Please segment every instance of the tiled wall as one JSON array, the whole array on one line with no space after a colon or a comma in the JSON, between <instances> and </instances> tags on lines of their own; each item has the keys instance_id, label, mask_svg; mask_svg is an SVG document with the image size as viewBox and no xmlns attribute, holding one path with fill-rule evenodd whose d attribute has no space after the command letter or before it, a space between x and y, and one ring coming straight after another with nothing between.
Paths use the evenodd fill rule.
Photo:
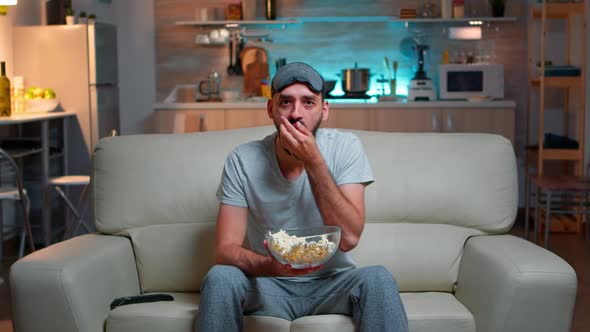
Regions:
<instances>
[{"instance_id":1,"label":"tiled wall","mask_svg":"<svg viewBox=\"0 0 590 332\"><path fill-rule=\"evenodd\" d=\"M526 26L526 0L508 1L506 15L519 17L515 22L483 24L483 41L451 41L446 37L450 24L436 23L411 24L407 28L403 23L381 22L329 22L294 24L269 27L272 43L249 42L248 44L263 47L268 51L271 75L275 72L274 61L277 57L284 57L289 61L305 61L317 68L327 78L338 79L337 75L342 69L354 67L355 63L360 67L369 67L373 75L372 90L376 92L380 87L374 81L385 73L383 62L385 57L399 62L398 77L398 93L404 93L404 81L410 79L416 67L416 60L408 58L400 53L400 41L405 37L419 35L423 42L432 46L427 58L428 75L436 79L437 65L444 49L449 49L452 56L454 51L460 49L476 51L481 48L494 51L497 62L505 65L506 98L517 101L517 146L522 147L524 140L524 123L527 87L526 59L527 55ZM194 84L204 79L209 71L218 71L224 74L222 88L240 89L243 78L226 75L229 48L221 46L199 46L194 43L195 35L209 31L198 27L173 25L175 21L195 19L195 8L221 5L222 1L204 0L155 0L157 76L157 100L162 101L176 84ZM397 15L401 7L415 7L428 1L393 0L358 0L353 2L334 0L276 0L278 8L277 19L289 17L390 16ZM468 0L466 6L467 15L488 16L487 0ZM257 16L262 19L265 1L257 0Z\"/></svg>"}]
</instances>

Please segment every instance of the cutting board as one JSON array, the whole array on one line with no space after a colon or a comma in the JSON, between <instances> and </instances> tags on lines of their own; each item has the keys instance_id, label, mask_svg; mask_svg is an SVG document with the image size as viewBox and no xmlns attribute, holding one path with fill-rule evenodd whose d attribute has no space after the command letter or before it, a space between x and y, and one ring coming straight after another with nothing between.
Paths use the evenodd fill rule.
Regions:
<instances>
[{"instance_id":1,"label":"cutting board","mask_svg":"<svg viewBox=\"0 0 590 332\"><path fill-rule=\"evenodd\" d=\"M261 96L261 84L263 80L269 80L269 69L267 52L264 48L258 47L245 47L240 55L241 62L244 75L244 86L243 91L246 95L255 96Z\"/></svg>"}]
</instances>

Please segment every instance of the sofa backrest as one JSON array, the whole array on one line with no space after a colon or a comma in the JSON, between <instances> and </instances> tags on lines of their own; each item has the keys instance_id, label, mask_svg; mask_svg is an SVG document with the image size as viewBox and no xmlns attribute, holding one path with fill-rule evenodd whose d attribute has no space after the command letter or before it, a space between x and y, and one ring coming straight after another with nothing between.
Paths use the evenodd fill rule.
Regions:
<instances>
[{"instance_id":1,"label":"sofa backrest","mask_svg":"<svg viewBox=\"0 0 590 332\"><path fill-rule=\"evenodd\" d=\"M376 182L367 188L366 226L361 242L352 252L359 265L382 264L395 275L401 290L414 291L442 290L451 291L456 278L464 241L470 236L507 232L515 218L517 195L516 164L510 142L498 136L482 134L409 134L354 131L362 140L374 170ZM226 155L236 146L244 142L261 138L275 131L273 127L252 128L204 133L118 136L101 140L94 153L93 183L96 226L99 232L129 236L133 242L142 289L146 291L193 291L199 289L201 279L213 264L213 249L218 203L215 197Z\"/></svg>"},{"instance_id":2,"label":"sofa backrest","mask_svg":"<svg viewBox=\"0 0 590 332\"><path fill-rule=\"evenodd\" d=\"M518 195L516 161L511 143L501 136L485 134L415 134L372 132L355 132L361 139L372 165L376 181L366 189L366 225L360 243L352 253L357 263L362 266L380 264L388 268L394 275L401 291L452 291L457 277L464 243L470 236L505 233L511 228L516 216Z\"/></svg>"}]
</instances>

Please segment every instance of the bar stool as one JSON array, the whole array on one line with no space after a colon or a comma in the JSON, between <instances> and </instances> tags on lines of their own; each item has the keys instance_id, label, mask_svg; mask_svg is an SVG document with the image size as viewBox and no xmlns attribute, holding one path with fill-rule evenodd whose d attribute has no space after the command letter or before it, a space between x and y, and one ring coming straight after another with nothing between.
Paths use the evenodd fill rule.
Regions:
<instances>
[{"instance_id":1,"label":"bar stool","mask_svg":"<svg viewBox=\"0 0 590 332\"><path fill-rule=\"evenodd\" d=\"M14 160L5 150L0 149L0 201L7 200L19 201L22 212L22 221L18 254L18 258L24 257L25 242L29 241L29 247L31 252L35 251L29 217L30 203L26 190L23 186L21 172ZM0 208L0 265L3 258L3 246L4 226Z\"/></svg>"},{"instance_id":2,"label":"bar stool","mask_svg":"<svg viewBox=\"0 0 590 332\"><path fill-rule=\"evenodd\" d=\"M66 175L64 176L55 177L49 179L48 186L45 201L46 199L46 205L49 200L51 190L54 189L64 201L71 212L75 216L74 225L75 223L75 228L70 227L71 223L67 222L69 218L66 217L66 220L64 234L64 240L75 235L80 227L81 226L85 228L88 233L92 230L84 222L84 216L87 209L87 204L85 202L89 187L90 181L90 176L84 175ZM71 198L67 196L63 188L66 187L81 187L81 192L77 204L73 203Z\"/></svg>"},{"instance_id":3,"label":"bar stool","mask_svg":"<svg viewBox=\"0 0 590 332\"><path fill-rule=\"evenodd\" d=\"M545 228L544 247L548 250L552 214L560 214L576 216L581 216L585 226L585 241L590 240L590 228L587 223L590 212L590 180L582 177L568 176L550 176L528 175L528 179L535 189L535 193L533 194L535 205L534 220L533 241L537 244L540 222L540 210L543 210L545 214ZM528 238L528 227L529 209L530 189L525 186L525 238Z\"/></svg>"}]
</instances>

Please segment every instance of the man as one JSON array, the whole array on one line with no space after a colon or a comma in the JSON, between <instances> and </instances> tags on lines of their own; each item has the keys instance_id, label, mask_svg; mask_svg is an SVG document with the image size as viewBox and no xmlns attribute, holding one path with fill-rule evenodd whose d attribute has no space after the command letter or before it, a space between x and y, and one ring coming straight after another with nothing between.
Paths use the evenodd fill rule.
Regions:
<instances>
[{"instance_id":1,"label":"man","mask_svg":"<svg viewBox=\"0 0 590 332\"><path fill-rule=\"evenodd\" d=\"M271 316L292 320L303 316L325 314L343 314L352 316L358 331L408 331L407 320L394 279L385 268L377 266L356 269L347 252L357 245L364 227L364 201L365 187L374 181L370 166L359 139L352 134L329 129L318 129L322 121L329 117L329 104L323 98L323 80L320 74L307 64L296 62L285 65L278 70L271 84L273 98L267 102L267 111L278 131L262 140L239 145L227 158L217 195L220 202L217 224L215 258L217 265L210 270L202 283L200 308L196 324L198 331L241 331L243 314ZM280 263L267 253L264 233L293 227L332 225L341 227L341 239L338 250L332 259L323 266L304 269L296 269ZM248 248L243 245L247 238Z\"/></svg>"}]
</instances>

